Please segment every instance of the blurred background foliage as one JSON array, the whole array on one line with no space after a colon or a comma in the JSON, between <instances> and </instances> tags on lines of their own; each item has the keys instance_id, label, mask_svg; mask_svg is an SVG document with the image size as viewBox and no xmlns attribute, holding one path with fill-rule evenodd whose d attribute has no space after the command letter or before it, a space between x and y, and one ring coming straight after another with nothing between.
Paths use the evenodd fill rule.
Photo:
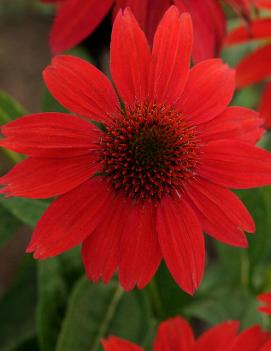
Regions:
<instances>
[{"instance_id":1,"label":"blurred background foliage","mask_svg":"<svg viewBox=\"0 0 271 351\"><path fill-rule=\"evenodd\" d=\"M153 280L145 290L126 293L118 286L117 279L105 286L101 284L95 285L85 279L80 254L80 248L74 249L58 257L42 261L34 261L31 256L23 253L36 223L48 205L48 201L15 198L5 199L0 195L0 351L101 351L100 339L110 334L118 335L136 342L149 350L157 323L161 320L180 314L192 322L197 333L219 322L229 319L239 319L243 328L259 323L265 328L269 328L269 319L257 312L256 295L271 288L271 188L263 188L238 192L256 221L257 229L256 233L249 236L250 248L246 250L230 247L206 238L208 254L205 276L201 287L193 298L182 292L177 286L163 263ZM26 113L41 111L60 111L64 110L45 89L40 78L42 69L49 61L50 55L47 43L47 37L52 19L52 9L36 1L24 0L0 0L0 124L5 123ZM88 40L81 48L73 50L72 54L83 57L99 66L103 71L107 73L108 53L105 49L93 55ZM237 92L232 104L256 108L261 94L261 85L256 85ZM233 66L257 44L250 43L223 50L223 59ZM2 175L12 164L20 160L22 156L2 150L0 157L0 171ZM271 139L268 131L261 142L262 147L270 148ZM229 20L229 26L237 25L234 17ZM99 29L92 39L98 40Z\"/></svg>"}]
</instances>

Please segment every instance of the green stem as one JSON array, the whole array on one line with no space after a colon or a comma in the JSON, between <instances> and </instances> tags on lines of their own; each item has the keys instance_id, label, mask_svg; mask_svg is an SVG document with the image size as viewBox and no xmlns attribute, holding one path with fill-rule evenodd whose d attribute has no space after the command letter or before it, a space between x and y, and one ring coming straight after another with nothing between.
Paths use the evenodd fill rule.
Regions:
<instances>
[{"instance_id":1,"label":"green stem","mask_svg":"<svg viewBox=\"0 0 271 351\"><path fill-rule=\"evenodd\" d=\"M270 320L269 316L264 313L261 313L262 325L265 330L269 330L270 326Z\"/></svg>"},{"instance_id":2,"label":"green stem","mask_svg":"<svg viewBox=\"0 0 271 351\"><path fill-rule=\"evenodd\" d=\"M157 317L161 318L164 316L163 307L161 302L160 295L158 290L157 285L155 278L153 278L149 284L148 287L148 291L152 302L154 307L155 311Z\"/></svg>"},{"instance_id":3,"label":"green stem","mask_svg":"<svg viewBox=\"0 0 271 351\"><path fill-rule=\"evenodd\" d=\"M100 326L99 331L92 346L91 351L96 351L99 349L101 340L106 334L106 332L111 321L114 315L119 303L121 299L124 294L124 290L122 289L120 285L118 285L113 296L111 301L106 312L103 320Z\"/></svg>"},{"instance_id":4,"label":"green stem","mask_svg":"<svg viewBox=\"0 0 271 351\"><path fill-rule=\"evenodd\" d=\"M249 261L248 257L247 252L243 251L241 253L241 258L240 256L241 262L241 282L243 286L247 287L249 284Z\"/></svg>"}]
</instances>

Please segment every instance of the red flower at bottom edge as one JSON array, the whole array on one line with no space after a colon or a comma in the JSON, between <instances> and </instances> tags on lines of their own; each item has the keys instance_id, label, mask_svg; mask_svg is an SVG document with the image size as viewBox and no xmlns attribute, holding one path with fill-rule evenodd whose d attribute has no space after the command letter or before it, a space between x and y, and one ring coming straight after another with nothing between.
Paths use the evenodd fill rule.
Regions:
<instances>
[{"instance_id":1,"label":"red flower at bottom edge","mask_svg":"<svg viewBox=\"0 0 271 351\"><path fill-rule=\"evenodd\" d=\"M19 196L31 198L45 198L59 196L49 207L38 223L27 252L34 252L34 257L40 259L55 256L82 243L82 256L88 277L96 282L101 277L106 283L118 269L121 284L127 291L137 285L141 289L149 282L163 258L177 283L187 292L193 293L200 283L204 272L205 249L203 231L217 239L234 246L247 247L247 240L244 231L254 232L255 228L252 218L240 200L227 188L248 188L271 183L271 154L254 146L262 133L257 113L241 107L227 107L234 92L234 71L217 59L205 61L189 69L193 35L191 20L188 14L180 15L176 7L170 7L157 29L151 53L144 35L129 9L118 15L113 27L111 47L111 72L115 85L122 100L121 105L109 80L92 65L76 57L66 56L55 57L44 73L45 83L58 101L75 113L86 118L60 113L42 113L23 117L2 127L3 138L0 145L29 156L0 179L4 188L0 191L10 196ZM97 121L95 125L86 119Z\"/></svg>"},{"instance_id":2,"label":"red flower at bottom edge","mask_svg":"<svg viewBox=\"0 0 271 351\"><path fill-rule=\"evenodd\" d=\"M160 324L157 336L153 346L153 351L238 351L270 351L271 347L271 335L267 332L261 330L259 326L255 326L247 329L238 335L237 334L239 327L239 322L235 321L228 321L218 325L210 329L204 333L196 340L192 329L188 323L183 319L179 317L176 317ZM109 337L109 339L102 342L105 351L144 351L142 348L128 341L115 337Z\"/></svg>"}]
</instances>

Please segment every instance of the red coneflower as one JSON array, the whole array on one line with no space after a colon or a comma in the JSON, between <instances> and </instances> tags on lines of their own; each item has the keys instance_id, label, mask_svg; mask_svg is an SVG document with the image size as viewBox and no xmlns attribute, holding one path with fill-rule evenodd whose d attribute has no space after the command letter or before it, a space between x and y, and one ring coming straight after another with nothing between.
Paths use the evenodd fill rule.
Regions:
<instances>
[{"instance_id":1,"label":"red coneflower","mask_svg":"<svg viewBox=\"0 0 271 351\"><path fill-rule=\"evenodd\" d=\"M157 26L165 11L173 4L177 6L181 12L190 12L193 20L195 35L195 44L193 50L193 57L196 62L217 56L221 48L226 26L226 21L222 10L218 0L132 0L42 0L46 2L55 3L59 5L50 37L50 44L53 52L57 53L69 49L78 44L84 39L91 34L113 6L114 17L120 9L130 7L149 40L151 42ZM224 0L243 16L248 17L250 0Z\"/></svg>"},{"instance_id":2,"label":"red coneflower","mask_svg":"<svg viewBox=\"0 0 271 351\"><path fill-rule=\"evenodd\" d=\"M271 335L267 332L263 331L258 325L247 329L238 335L239 322L235 321L227 321L216 326L203 333L197 340L195 337L192 328L183 318L177 317L176 318L170 319L160 324L157 335L153 345L153 351L220 351L270 351L271 343ZM144 351L142 348L128 341L115 337L109 337L108 340L101 341L105 351Z\"/></svg>"},{"instance_id":3,"label":"red coneflower","mask_svg":"<svg viewBox=\"0 0 271 351\"><path fill-rule=\"evenodd\" d=\"M205 253L203 231L215 238L231 245L247 247L247 240L244 231L255 232L254 222L244 205L228 188L250 188L271 183L271 154L254 146L262 133L261 122L256 112L240 107L227 107L233 95L235 84L234 71L217 59L204 61L189 69L193 38L191 17L187 14L181 15L174 5L165 14L155 34L152 51L148 47L147 39L129 9L117 15L113 28L111 46L111 72L117 94L107 77L92 65L78 58L70 56L57 56L44 72L45 81L50 91L62 105L87 119L61 113L44 113L26 116L2 126L3 138L0 145L29 156L0 180L6 195L34 198L59 197L50 206L38 223L27 252L34 252L34 257L39 259L57 255L81 243L83 259L88 277L96 282L100 277L107 282L118 268L120 282L125 289L142 288L149 282L163 257L176 282L186 291L192 294L199 285L203 274Z\"/></svg>"},{"instance_id":4,"label":"red coneflower","mask_svg":"<svg viewBox=\"0 0 271 351\"><path fill-rule=\"evenodd\" d=\"M270 79L271 75L271 44L265 44L252 53L243 58L236 68L237 76L237 87L242 88L249 85L257 83L263 80ZM252 21L249 27L245 26L240 26L232 31L228 36L225 42L226 45L240 44L251 40L270 39L271 37L271 17L262 18ZM267 128L271 128L271 83L267 83L259 105L259 112L265 121L265 125ZM262 7L271 10L271 0L259 0L255 2L258 7Z\"/></svg>"}]
</instances>

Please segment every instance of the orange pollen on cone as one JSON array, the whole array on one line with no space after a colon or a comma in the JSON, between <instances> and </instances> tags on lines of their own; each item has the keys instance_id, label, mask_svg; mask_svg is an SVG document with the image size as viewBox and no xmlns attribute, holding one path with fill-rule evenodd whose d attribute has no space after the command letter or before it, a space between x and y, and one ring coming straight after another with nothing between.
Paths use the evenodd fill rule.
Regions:
<instances>
[{"instance_id":1,"label":"orange pollen on cone","mask_svg":"<svg viewBox=\"0 0 271 351\"><path fill-rule=\"evenodd\" d=\"M112 123L106 127L105 133L101 140L101 161L103 165L105 176L110 178L113 188L117 191L122 191L129 197L133 199L140 199L144 201L148 199L159 200L165 195L182 190L186 181L196 176L200 153L200 146L197 133L194 127L190 125L181 113L176 111L172 106L145 103L126 108L126 112L121 112L113 118Z\"/></svg>"}]
</instances>

